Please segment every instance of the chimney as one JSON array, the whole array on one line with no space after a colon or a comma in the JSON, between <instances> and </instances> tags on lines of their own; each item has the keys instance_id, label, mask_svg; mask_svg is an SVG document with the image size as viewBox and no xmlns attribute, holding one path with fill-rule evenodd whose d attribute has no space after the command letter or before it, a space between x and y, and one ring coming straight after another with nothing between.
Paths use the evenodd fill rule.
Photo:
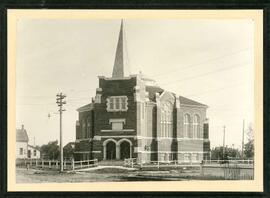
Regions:
<instances>
[{"instance_id":1,"label":"chimney","mask_svg":"<svg viewBox=\"0 0 270 198\"><path fill-rule=\"evenodd\" d=\"M20 129L24 130L24 125L22 123L22 128Z\"/></svg>"}]
</instances>

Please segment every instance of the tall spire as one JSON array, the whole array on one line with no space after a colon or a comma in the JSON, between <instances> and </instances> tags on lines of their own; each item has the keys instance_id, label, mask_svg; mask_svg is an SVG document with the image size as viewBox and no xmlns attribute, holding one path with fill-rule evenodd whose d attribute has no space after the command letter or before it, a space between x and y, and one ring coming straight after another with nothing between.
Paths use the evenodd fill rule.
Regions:
<instances>
[{"instance_id":1,"label":"tall spire","mask_svg":"<svg viewBox=\"0 0 270 198\"><path fill-rule=\"evenodd\" d=\"M123 31L123 18L121 21L121 25L119 35L117 47L116 52L114 65L113 70L112 77L115 78L123 78L124 76L124 52Z\"/></svg>"}]
</instances>

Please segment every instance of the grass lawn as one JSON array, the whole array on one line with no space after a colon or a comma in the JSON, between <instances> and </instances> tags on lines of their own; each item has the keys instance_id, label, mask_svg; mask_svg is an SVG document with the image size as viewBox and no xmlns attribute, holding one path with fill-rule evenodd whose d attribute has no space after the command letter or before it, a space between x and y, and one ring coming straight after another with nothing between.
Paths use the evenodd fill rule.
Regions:
<instances>
[{"instance_id":1,"label":"grass lawn","mask_svg":"<svg viewBox=\"0 0 270 198\"><path fill-rule=\"evenodd\" d=\"M109 168L94 170L83 172L70 172L60 173L54 170L38 170L34 169L16 168L16 179L17 183L61 183L65 182L69 183L76 182L92 182L129 181L170 181L193 180L211 180L215 179L218 180L223 179L219 177L207 176L200 176L199 170L190 170L182 171L184 170L162 171L133 171L121 169L113 168Z\"/></svg>"}]
</instances>

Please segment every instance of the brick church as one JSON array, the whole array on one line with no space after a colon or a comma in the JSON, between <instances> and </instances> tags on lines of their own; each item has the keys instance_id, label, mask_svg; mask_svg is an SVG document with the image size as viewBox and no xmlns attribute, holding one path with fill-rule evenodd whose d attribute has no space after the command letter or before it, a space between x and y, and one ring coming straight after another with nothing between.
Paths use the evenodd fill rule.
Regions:
<instances>
[{"instance_id":1,"label":"brick church","mask_svg":"<svg viewBox=\"0 0 270 198\"><path fill-rule=\"evenodd\" d=\"M96 94L91 103L77 109L79 115L78 121L76 121L76 132L75 151L74 156L75 160L97 159L100 160L122 160L126 158L137 158L140 162L177 160L180 163L197 163L209 157L210 149L210 143L208 133L208 122L206 116L207 105L205 105L165 90L157 85L155 81L140 74L125 76L124 71L125 62L123 32L123 22L121 22L120 30L113 69L112 77L99 76L99 86L96 90Z\"/></svg>"}]
</instances>

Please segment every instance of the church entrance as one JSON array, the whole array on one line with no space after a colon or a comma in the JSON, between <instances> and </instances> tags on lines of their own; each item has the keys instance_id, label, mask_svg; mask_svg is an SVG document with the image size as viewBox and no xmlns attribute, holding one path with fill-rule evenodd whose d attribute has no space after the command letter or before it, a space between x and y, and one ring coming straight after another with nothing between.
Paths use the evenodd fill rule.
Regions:
<instances>
[{"instance_id":1,"label":"church entrance","mask_svg":"<svg viewBox=\"0 0 270 198\"><path fill-rule=\"evenodd\" d=\"M130 155L130 143L126 141L123 141L120 145L120 159L122 160L128 158L132 157Z\"/></svg>"},{"instance_id":2,"label":"church entrance","mask_svg":"<svg viewBox=\"0 0 270 198\"><path fill-rule=\"evenodd\" d=\"M106 159L113 160L111 159L116 159L116 144L112 141L111 141L107 143L106 148Z\"/></svg>"}]
</instances>

